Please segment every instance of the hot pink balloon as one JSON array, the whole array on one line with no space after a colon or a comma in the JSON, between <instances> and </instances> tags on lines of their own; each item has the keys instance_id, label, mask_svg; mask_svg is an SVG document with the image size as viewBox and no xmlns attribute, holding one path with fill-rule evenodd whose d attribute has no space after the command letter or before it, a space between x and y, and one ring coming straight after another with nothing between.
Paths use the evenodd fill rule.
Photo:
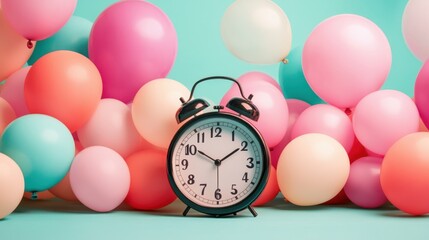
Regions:
<instances>
[{"instance_id":1,"label":"hot pink balloon","mask_svg":"<svg viewBox=\"0 0 429 240\"><path fill-rule=\"evenodd\" d=\"M91 60L95 63L99 70L103 79L103 97L118 99L126 103L130 102L141 86L154 79L166 77L173 65L177 51L177 37L175 29L172 23L166 14L160 9L151 3L144 1L122 1L114 4L101 13L95 22L89 40L89 55Z\"/></svg>"},{"instance_id":2,"label":"hot pink balloon","mask_svg":"<svg viewBox=\"0 0 429 240\"><path fill-rule=\"evenodd\" d=\"M70 181L73 191L80 202L92 210L100 212L106 212L111 211L121 204L125 198L128 192L130 184L130 173L127 165L124 159L116 152L108 148L100 146L95 146L84 149L76 156L70 170Z\"/></svg>"},{"instance_id":3,"label":"hot pink balloon","mask_svg":"<svg viewBox=\"0 0 429 240\"><path fill-rule=\"evenodd\" d=\"M302 60L302 65L304 74L309 84L316 94L328 103L340 108L352 108L366 95L381 88L387 77L390 70L392 59L391 49L388 40L380 28L371 21L361 16L350 14L342 14L327 19L318 25L313 31L307 40L304 46Z\"/></svg>"},{"instance_id":4,"label":"hot pink balloon","mask_svg":"<svg viewBox=\"0 0 429 240\"><path fill-rule=\"evenodd\" d=\"M36 1L32 0L1 0L3 12L6 18L14 29L24 37L30 40L40 40L48 38L58 31L69 19L72 15L77 4L77 0L40 0Z\"/></svg>"},{"instance_id":5,"label":"hot pink balloon","mask_svg":"<svg viewBox=\"0 0 429 240\"><path fill-rule=\"evenodd\" d=\"M13 74L9 77L4 85L2 90L0 93L0 97L4 98L11 105L15 112L18 117L25 115L29 113L25 100L24 93L24 87L25 79L31 67L27 67L19 70Z\"/></svg>"},{"instance_id":6,"label":"hot pink balloon","mask_svg":"<svg viewBox=\"0 0 429 240\"><path fill-rule=\"evenodd\" d=\"M303 101L295 99L288 99L286 100L288 107L289 113L288 124L286 133L280 143L274 147L270 153L271 155L271 161L272 165L276 168L278 163L279 158L282 152L285 147L291 140L291 131L296 121L301 113L306 109L310 107L310 104L307 103Z\"/></svg>"},{"instance_id":7,"label":"hot pink balloon","mask_svg":"<svg viewBox=\"0 0 429 240\"><path fill-rule=\"evenodd\" d=\"M288 107L283 95L276 87L269 83L261 81L251 82L241 84L245 96L247 97L251 94L253 94L252 102L256 105L260 113L259 119L257 122L250 120L248 121L257 128L262 135L267 145L271 148L279 144L287 130L288 120ZM224 96L221 101L221 105L226 106L229 100L235 97L241 97L238 86L235 83L228 92ZM231 112L228 108L224 110ZM244 119L248 120L244 117Z\"/></svg>"},{"instance_id":8,"label":"hot pink balloon","mask_svg":"<svg viewBox=\"0 0 429 240\"><path fill-rule=\"evenodd\" d=\"M417 105L422 120L426 127L428 127L429 125L429 93L428 95L429 89L429 60L425 62L418 75L415 84L415 90L414 88L415 99L416 107Z\"/></svg>"},{"instance_id":9,"label":"hot pink balloon","mask_svg":"<svg viewBox=\"0 0 429 240\"><path fill-rule=\"evenodd\" d=\"M260 72L255 72L249 72L242 75L237 79L240 84L247 84L251 82L253 83L254 82L262 81L267 82L271 84L281 91L282 91L280 86L279 83L270 76L267 74Z\"/></svg>"},{"instance_id":10,"label":"hot pink balloon","mask_svg":"<svg viewBox=\"0 0 429 240\"><path fill-rule=\"evenodd\" d=\"M353 126L356 136L365 148L379 155L384 155L391 146L398 140L406 135L418 131L419 125L419 114L416 106L410 97L401 92L393 90L382 90L370 94L363 98L356 107L353 117Z\"/></svg>"},{"instance_id":11,"label":"hot pink balloon","mask_svg":"<svg viewBox=\"0 0 429 240\"><path fill-rule=\"evenodd\" d=\"M303 112L296 121L291 134L292 139L305 134L310 133L321 133L332 137L338 141L345 149L348 153L351 149L354 141L354 136L352 124L350 119L344 112L337 108L333 106L325 104L319 104L310 107Z\"/></svg>"}]
</instances>

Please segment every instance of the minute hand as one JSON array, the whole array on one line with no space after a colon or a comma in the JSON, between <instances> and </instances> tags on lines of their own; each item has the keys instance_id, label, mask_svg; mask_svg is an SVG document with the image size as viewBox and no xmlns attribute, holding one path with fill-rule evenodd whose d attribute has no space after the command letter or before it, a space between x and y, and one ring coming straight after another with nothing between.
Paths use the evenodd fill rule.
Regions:
<instances>
[{"instance_id":1,"label":"minute hand","mask_svg":"<svg viewBox=\"0 0 429 240\"><path fill-rule=\"evenodd\" d=\"M240 148L238 148L236 149L230 153L220 160L220 162L222 162L234 154L238 151L239 151Z\"/></svg>"}]
</instances>

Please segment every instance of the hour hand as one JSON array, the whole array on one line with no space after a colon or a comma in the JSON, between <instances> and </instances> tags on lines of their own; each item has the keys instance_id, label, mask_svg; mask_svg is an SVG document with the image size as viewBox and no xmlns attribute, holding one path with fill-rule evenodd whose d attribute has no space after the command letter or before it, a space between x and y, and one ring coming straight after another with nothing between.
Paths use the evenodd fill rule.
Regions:
<instances>
[{"instance_id":1,"label":"hour hand","mask_svg":"<svg viewBox=\"0 0 429 240\"><path fill-rule=\"evenodd\" d=\"M198 149L198 153L213 161L214 163L216 160L209 156L205 153L199 150Z\"/></svg>"}]
</instances>

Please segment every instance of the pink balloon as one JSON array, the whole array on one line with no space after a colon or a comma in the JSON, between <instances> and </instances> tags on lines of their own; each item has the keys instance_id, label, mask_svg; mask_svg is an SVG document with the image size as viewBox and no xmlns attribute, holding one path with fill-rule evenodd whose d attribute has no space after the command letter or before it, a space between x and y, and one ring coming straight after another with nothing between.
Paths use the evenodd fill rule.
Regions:
<instances>
[{"instance_id":1,"label":"pink balloon","mask_svg":"<svg viewBox=\"0 0 429 240\"><path fill-rule=\"evenodd\" d=\"M387 198L383 192L380 181L380 174L381 166L383 159L375 157L363 157L353 162L350 168L349 176L344 189L347 196L353 203L361 207L366 208L376 208L381 206L387 202Z\"/></svg>"},{"instance_id":2,"label":"pink balloon","mask_svg":"<svg viewBox=\"0 0 429 240\"><path fill-rule=\"evenodd\" d=\"M11 105L15 112L18 117L25 115L29 113L25 100L24 93L24 87L25 79L31 67L27 67L19 70L11 75L7 80L3 87L3 89L0 93L0 97L4 98Z\"/></svg>"},{"instance_id":3,"label":"pink balloon","mask_svg":"<svg viewBox=\"0 0 429 240\"><path fill-rule=\"evenodd\" d=\"M415 97L415 102L417 106L420 113L421 118L426 127L429 126L429 93L428 95L429 89L429 60L425 62L418 75L415 83L415 87L414 91Z\"/></svg>"},{"instance_id":4,"label":"pink balloon","mask_svg":"<svg viewBox=\"0 0 429 240\"><path fill-rule=\"evenodd\" d=\"M357 137L364 147L373 152L380 155L384 155L392 144L404 136L418 131L419 123L419 114L416 106L410 97L398 91L392 90L382 90L370 94L363 98L356 107L353 117L353 127Z\"/></svg>"},{"instance_id":5,"label":"pink balloon","mask_svg":"<svg viewBox=\"0 0 429 240\"><path fill-rule=\"evenodd\" d=\"M345 149L348 153L351 149L353 144L354 138L353 128L351 121L347 115L342 111L337 108L327 104L319 104L310 107L303 112L296 121L291 134L292 139L305 134L310 133L321 133L332 137L338 141Z\"/></svg>"},{"instance_id":6,"label":"pink balloon","mask_svg":"<svg viewBox=\"0 0 429 240\"><path fill-rule=\"evenodd\" d=\"M259 120L256 122L243 117L256 127L262 135L267 145L271 148L279 144L287 130L288 120L288 107L282 93L270 83L259 81L240 84L244 92L243 93L247 98L251 93L254 96L252 101L257 107L260 113ZM238 86L235 83L228 92L224 96L221 101L221 105L226 106L229 100L235 97L241 97ZM228 112L232 112L230 109L224 109Z\"/></svg>"},{"instance_id":7,"label":"pink balloon","mask_svg":"<svg viewBox=\"0 0 429 240\"><path fill-rule=\"evenodd\" d=\"M307 40L304 46L302 60L302 65L304 74L309 84L316 94L328 103L340 108L352 108L366 95L381 88L389 73L392 60L391 49L388 40L382 31L376 24L365 18L357 15L349 14L342 14L327 19L318 25L313 31Z\"/></svg>"},{"instance_id":8,"label":"pink balloon","mask_svg":"<svg viewBox=\"0 0 429 240\"><path fill-rule=\"evenodd\" d=\"M131 114L131 109L124 103L115 99L102 99L89 121L77 131L79 139L83 147L97 146L104 146L110 148L120 154L124 158L137 151L149 147L149 144L138 133L134 125Z\"/></svg>"},{"instance_id":9,"label":"pink balloon","mask_svg":"<svg viewBox=\"0 0 429 240\"><path fill-rule=\"evenodd\" d=\"M123 202L128 192L130 184L130 175L129 170L125 161L118 153L108 148L100 146L94 146L82 150L75 158L70 170L70 181L73 191L80 202L92 210L100 212L107 212L113 210Z\"/></svg>"},{"instance_id":10,"label":"pink balloon","mask_svg":"<svg viewBox=\"0 0 429 240\"><path fill-rule=\"evenodd\" d=\"M286 100L288 107L289 113L288 124L286 133L280 143L273 148L270 153L271 153L271 162L275 169L277 167L278 161L281 154L286 145L291 141L291 131L296 121L301 113L306 109L310 107L310 104L307 103L303 101L295 99L288 99Z\"/></svg>"},{"instance_id":11,"label":"pink balloon","mask_svg":"<svg viewBox=\"0 0 429 240\"><path fill-rule=\"evenodd\" d=\"M173 65L177 51L177 38L175 29L172 23L166 14L160 9L151 3L143 1L122 1L114 4L101 13L101 14L95 22L89 40L89 55L91 60L96 64L103 78L103 97L118 99L126 103L130 102L141 86L154 79L166 77Z\"/></svg>"},{"instance_id":12,"label":"pink balloon","mask_svg":"<svg viewBox=\"0 0 429 240\"><path fill-rule=\"evenodd\" d=\"M32 0L2 0L2 8L4 11L4 15L14 29L24 37L30 40L40 40L48 38L58 31L68 20L72 16L78 0L40 0L36 1Z\"/></svg>"},{"instance_id":13,"label":"pink balloon","mask_svg":"<svg viewBox=\"0 0 429 240\"><path fill-rule=\"evenodd\" d=\"M251 82L253 82L251 83L260 81L267 82L271 84L281 91L282 91L280 86L279 83L270 76L267 74L260 72L255 72L257 71L253 72L249 72L244 74L237 79L240 84L246 84Z\"/></svg>"}]
</instances>

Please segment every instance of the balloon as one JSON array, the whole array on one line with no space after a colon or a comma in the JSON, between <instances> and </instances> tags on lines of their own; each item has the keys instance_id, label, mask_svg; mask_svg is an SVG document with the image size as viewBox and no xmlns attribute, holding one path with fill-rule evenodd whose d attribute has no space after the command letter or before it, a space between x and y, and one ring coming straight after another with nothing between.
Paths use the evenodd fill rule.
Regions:
<instances>
[{"instance_id":1,"label":"balloon","mask_svg":"<svg viewBox=\"0 0 429 240\"><path fill-rule=\"evenodd\" d=\"M153 210L161 208L170 204L176 199L176 196L172 190L169 183L166 172L167 167L166 162L166 153L158 150L143 150L145 151L140 151L133 154L126 159L127 164L130 170L131 180L130 188L125 201L130 206L139 210Z\"/></svg>"},{"instance_id":2,"label":"balloon","mask_svg":"<svg viewBox=\"0 0 429 240\"><path fill-rule=\"evenodd\" d=\"M380 180L380 172L381 166L383 159L375 157L365 157L359 159L352 163L348 180L344 188L346 194L353 203L361 207L366 208L377 208L383 205L388 201L381 187Z\"/></svg>"},{"instance_id":3,"label":"balloon","mask_svg":"<svg viewBox=\"0 0 429 240\"><path fill-rule=\"evenodd\" d=\"M24 198L32 200L49 200L55 198L55 194L54 196L50 191L46 190L45 191L39 192L25 192L24 194Z\"/></svg>"},{"instance_id":4,"label":"balloon","mask_svg":"<svg viewBox=\"0 0 429 240\"><path fill-rule=\"evenodd\" d=\"M419 113L412 99L403 93L393 90L382 90L370 94L363 98L356 107L353 117L353 126L356 136L365 148L379 155L384 155L390 146L402 137L418 130L419 122Z\"/></svg>"},{"instance_id":5,"label":"balloon","mask_svg":"<svg viewBox=\"0 0 429 240\"><path fill-rule=\"evenodd\" d=\"M0 97L0 137L7 126L10 123L16 118L16 115L14 111L10 105L7 101Z\"/></svg>"},{"instance_id":6,"label":"balloon","mask_svg":"<svg viewBox=\"0 0 429 240\"><path fill-rule=\"evenodd\" d=\"M403 211L412 215L421 215L429 213L429 193L426 188L429 184L429 153L428 149L429 143L429 133L423 132L410 134L400 139L390 148L385 157L382 164L380 176L382 188L388 200L396 207Z\"/></svg>"},{"instance_id":7,"label":"balloon","mask_svg":"<svg viewBox=\"0 0 429 240\"><path fill-rule=\"evenodd\" d=\"M52 36L42 41L39 41L33 53L28 61L29 64L32 65L40 58L44 55L51 52L59 50L68 50L79 53L88 58L88 41L90 33L92 26L92 22L86 19L76 16L72 16L66 24L56 33Z\"/></svg>"},{"instance_id":8,"label":"balloon","mask_svg":"<svg viewBox=\"0 0 429 240\"><path fill-rule=\"evenodd\" d=\"M340 108L350 108L355 106L363 97L372 92L380 89L387 77L390 70L392 59L391 49L388 40L380 28L368 19L357 15L347 14L342 14L327 19L318 25L309 36L304 46L302 60L303 71L309 84L316 94L328 103Z\"/></svg>"},{"instance_id":9,"label":"balloon","mask_svg":"<svg viewBox=\"0 0 429 240\"><path fill-rule=\"evenodd\" d=\"M329 200L336 196L341 190L345 184L349 173L350 164L347 153L339 142L329 136L317 133L309 133L301 136L291 141L286 147L282 153L277 168L277 176L280 189L287 200L296 205L305 206L310 206L320 204Z\"/></svg>"},{"instance_id":10,"label":"balloon","mask_svg":"<svg viewBox=\"0 0 429 240\"><path fill-rule=\"evenodd\" d=\"M368 156L368 154L365 148L359 141L355 135L354 140L351 150L348 153L351 164L352 163L356 160L360 158Z\"/></svg>"},{"instance_id":11,"label":"balloon","mask_svg":"<svg viewBox=\"0 0 429 240\"><path fill-rule=\"evenodd\" d=\"M429 126L429 95L427 94L429 90L429 61L426 61L422 67L417 77L415 84L414 92L415 96L415 103L419 111L421 119L425 125L425 126Z\"/></svg>"},{"instance_id":12,"label":"balloon","mask_svg":"<svg viewBox=\"0 0 429 240\"><path fill-rule=\"evenodd\" d=\"M88 122L83 127L78 130L78 138L84 147L94 146L98 145L110 148L118 153L125 158L136 151L148 147L149 144L140 136L136 129L132 120L131 111L129 107L121 101L114 99L102 99L99 104L96 110Z\"/></svg>"},{"instance_id":13,"label":"balloon","mask_svg":"<svg viewBox=\"0 0 429 240\"><path fill-rule=\"evenodd\" d=\"M20 167L23 172L25 180L25 191L30 192L37 192L47 190L59 182L66 174L70 167L74 154L74 144L73 137L64 124L56 119L46 115L36 114L31 114L19 118L15 120L7 127L2 136L0 142L0 151L12 158Z\"/></svg>"},{"instance_id":14,"label":"balloon","mask_svg":"<svg viewBox=\"0 0 429 240\"><path fill-rule=\"evenodd\" d=\"M329 200L323 203L323 205L339 205L346 204L350 201L344 191L344 189L342 189L336 196Z\"/></svg>"},{"instance_id":15,"label":"balloon","mask_svg":"<svg viewBox=\"0 0 429 240\"><path fill-rule=\"evenodd\" d=\"M134 99L132 106L132 118L135 126L142 137L148 141L148 142L161 148L167 149L175 133L178 129L180 125L176 122L175 115L181 105L180 98L188 99L190 92L185 86L178 82L170 79L157 79L146 84L139 90Z\"/></svg>"},{"instance_id":16,"label":"balloon","mask_svg":"<svg viewBox=\"0 0 429 240\"><path fill-rule=\"evenodd\" d=\"M275 146L271 151L271 163L276 169L278 162L281 153L285 147L291 140L291 131L296 121L301 113L310 106L309 104L303 101L295 99L288 99L286 100L288 107L289 115L288 120L288 124L286 133L280 143Z\"/></svg>"},{"instance_id":17,"label":"balloon","mask_svg":"<svg viewBox=\"0 0 429 240\"><path fill-rule=\"evenodd\" d=\"M0 220L7 216L15 210L19 204L21 200L24 193L24 178L22 173L18 165L10 158L4 154L0 153Z\"/></svg>"},{"instance_id":18,"label":"balloon","mask_svg":"<svg viewBox=\"0 0 429 240\"><path fill-rule=\"evenodd\" d=\"M167 76L172 67L176 57L177 51L177 37L176 32L172 23L166 14L160 9L151 3L144 1L123 1L114 4L101 13L94 24L89 41L89 54L90 58L97 66L102 76L104 85L103 98L113 98L118 99L126 103L130 102L141 86L154 79L163 78Z\"/></svg>"},{"instance_id":19,"label":"balloon","mask_svg":"<svg viewBox=\"0 0 429 240\"><path fill-rule=\"evenodd\" d=\"M302 51L302 47L292 49L292 50L288 56L288 63L286 64L280 63L279 72L279 82L282 90L285 97L288 98L298 99L306 102L312 105L317 104L323 103L323 101L320 97L316 95L309 85L304 75L302 67L301 59Z\"/></svg>"},{"instance_id":20,"label":"balloon","mask_svg":"<svg viewBox=\"0 0 429 240\"><path fill-rule=\"evenodd\" d=\"M270 171L268 180L267 184L262 192L259 196L252 204L252 206L261 206L271 201L276 197L279 192L279 187L277 179L276 169L271 165L270 167Z\"/></svg>"},{"instance_id":21,"label":"balloon","mask_svg":"<svg viewBox=\"0 0 429 240\"><path fill-rule=\"evenodd\" d=\"M70 181L72 189L79 201L92 210L99 212L106 212L111 211L121 204L126 197L130 184L130 173L124 159L116 152L108 148L101 146L93 146L83 150L76 155L70 170Z\"/></svg>"},{"instance_id":22,"label":"balloon","mask_svg":"<svg viewBox=\"0 0 429 240\"><path fill-rule=\"evenodd\" d=\"M221 36L226 46L230 52L240 59L250 63L261 64L273 64L284 60L291 48L292 34L289 19L280 7L272 1L268 0L238 0L228 7L221 21Z\"/></svg>"},{"instance_id":23,"label":"balloon","mask_svg":"<svg viewBox=\"0 0 429 240\"><path fill-rule=\"evenodd\" d=\"M87 58L77 53L63 50L53 52L46 55L39 59L31 68L28 74L25 82L24 91L26 103L30 112L46 114L54 117L62 121L73 133L87 122L95 110L101 98L102 88L102 84L101 77L95 65Z\"/></svg>"},{"instance_id":24,"label":"balloon","mask_svg":"<svg viewBox=\"0 0 429 240\"><path fill-rule=\"evenodd\" d=\"M252 101L259 111L260 115L259 119L257 122L249 120L253 126L257 128L263 137L268 147L272 148L279 144L287 130L288 122L288 109L287 104L281 92L270 83L259 81L261 82L250 82L241 84L244 96L247 97L251 94L253 95ZM235 83L224 96L221 101L221 105L225 106L232 98L241 97L238 86ZM224 109L228 112L232 112L230 109Z\"/></svg>"},{"instance_id":25,"label":"balloon","mask_svg":"<svg viewBox=\"0 0 429 240\"><path fill-rule=\"evenodd\" d=\"M310 107L303 112L296 121L294 126L292 130L291 137L293 139L304 134L311 133L320 133L325 134L332 137L340 142L348 153L351 149L353 144L354 136L352 124L348 116L342 111L335 107L325 104L319 104Z\"/></svg>"},{"instance_id":26,"label":"balloon","mask_svg":"<svg viewBox=\"0 0 429 240\"><path fill-rule=\"evenodd\" d=\"M252 83L252 84L260 81L265 82L267 82L271 84L281 91L281 89L279 83L270 76L267 74L260 72L255 71L253 72L249 72L244 74L240 76L237 80L240 84L247 84Z\"/></svg>"},{"instance_id":27,"label":"balloon","mask_svg":"<svg viewBox=\"0 0 429 240\"><path fill-rule=\"evenodd\" d=\"M427 15L427 11L429 8L429 2L426 0L410 0L407 4L404 11L402 18L402 31L406 42L409 48L417 58L418 58L422 61L428 60L429 56L429 47L427 43L429 42L429 31L427 27L429 23L429 16Z\"/></svg>"},{"instance_id":28,"label":"balloon","mask_svg":"<svg viewBox=\"0 0 429 240\"><path fill-rule=\"evenodd\" d=\"M31 55L34 49L28 49L26 45L27 40L13 30L7 22L5 18L4 19L3 9L0 9L0 73L0 81L5 79L10 75L21 68L24 65Z\"/></svg>"},{"instance_id":29,"label":"balloon","mask_svg":"<svg viewBox=\"0 0 429 240\"><path fill-rule=\"evenodd\" d=\"M2 0L2 8L6 18L13 28L25 38L31 40L41 40L49 37L59 30L67 21L72 16L78 0L44 0L40 1L28 0Z\"/></svg>"},{"instance_id":30,"label":"balloon","mask_svg":"<svg viewBox=\"0 0 429 240\"><path fill-rule=\"evenodd\" d=\"M31 67L26 67L21 69L10 75L3 87L2 91L0 93L0 97L4 98L11 105L15 112L18 117L25 115L29 113L27 106L25 102L24 91L24 85L26 77Z\"/></svg>"}]
</instances>

